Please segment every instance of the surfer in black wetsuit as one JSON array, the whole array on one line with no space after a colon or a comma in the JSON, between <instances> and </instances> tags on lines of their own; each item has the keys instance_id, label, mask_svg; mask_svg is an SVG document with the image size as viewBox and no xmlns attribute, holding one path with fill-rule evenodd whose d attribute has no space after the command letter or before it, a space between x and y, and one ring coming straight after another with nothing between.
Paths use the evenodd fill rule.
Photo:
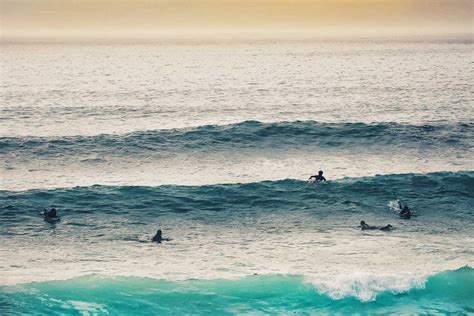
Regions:
<instances>
[{"instance_id":1,"label":"surfer in black wetsuit","mask_svg":"<svg viewBox=\"0 0 474 316\"><path fill-rule=\"evenodd\" d=\"M47 209L44 209L43 212L44 217L48 219L57 218L57 210L55 208L51 208L49 212Z\"/></svg>"},{"instance_id":2,"label":"surfer in black wetsuit","mask_svg":"<svg viewBox=\"0 0 474 316\"><path fill-rule=\"evenodd\" d=\"M49 223L56 223L60 221L60 219L55 208L51 208L49 211L46 209L44 209L42 214L44 218L44 222L45 221Z\"/></svg>"},{"instance_id":3,"label":"surfer in black wetsuit","mask_svg":"<svg viewBox=\"0 0 474 316\"><path fill-rule=\"evenodd\" d=\"M409 206L405 205L402 208L402 204L401 201L398 201L400 210L399 214L400 218L405 219L410 219L412 215L413 215L411 211L408 207Z\"/></svg>"},{"instance_id":4,"label":"surfer in black wetsuit","mask_svg":"<svg viewBox=\"0 0 474 316\"><path fill-rule=\"evenodd\" d=\"M403 209L400 211L399 216L403 219L410 219L412 214L411 210L405 205Z\"/></svg>"},{"instance_id":5,"label":"surfer in black wetsuit","mask_svg":"<svg viewBox=\"0 0 474 316\"><path fill-rule=\"evenodd\" d=\"M326 179L323 175L323 171L321 169L318 173L318 175L314 175L310 176L309 180L310 180L314 178L316 182L319 182L326 181Z\"/></svg>"},{"instance_id":6,"label":"surfer in black wetsuit","mask_svg":"<svg viewBox=\"0 0 474 316\"><path fill-rule=\"evenodd\" d=\"M156 234L152 239L152 242L162 243L160 242L164 241L168 241L171 239L167 238L163 238L162 235L162 231L160 230L158 230Z\"/></svg>"},{"instance_id":7,"label":"surfer in black wetsuit","mask_svg":"<svg viewBox=\"0 0 474 316\"><path fill-rule=\"evenodd\" d=\"M388 231L392 229L393 227L393 226L389 224L383 227L371 226L365 223L365 221L362 221L360 222L361 230L375 230Z\"/></svg>"}]
</instances>

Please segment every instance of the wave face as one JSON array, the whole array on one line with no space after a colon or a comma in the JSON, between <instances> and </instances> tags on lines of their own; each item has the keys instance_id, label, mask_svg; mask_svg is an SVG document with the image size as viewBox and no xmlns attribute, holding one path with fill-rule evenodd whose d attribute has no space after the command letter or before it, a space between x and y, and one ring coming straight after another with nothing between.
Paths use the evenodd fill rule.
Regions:
<instances>
[{"instance_id":1,"label":"wave face","mask_svg":"<svg viewBox=\"0 0 474 316\"><path fill-rule=\"evenodd\" d=\"M154 216L159 214L208 211L232 213L272 211L278 210L289 211L294 208L307 209L313 208L313 203L317 202L328 207L340 206L356 212L360 206L372 205L371 210L384 208L389 200L398 196L410 196L413 204L422 203L422 207L432 215L444 209L435 206L443 202L447 205L456 202L456 212L471 216L469 205L474 195L474 172L460 172L456 173L440 172L441 173L422 174L387 175L354 179L350 178L319 184L315 184L297 180L266 181L257 183L198 186L179 186L169 185L156 187L124 186L96 186L49 190L33 190L20 192L0 191L1 211L2 219L8 221L10 212L19 212L24 214L40 205L54 205L64 207L64 212L109 213L138 213L142 216ZM437 201L432 201L435 196Z\"/></svg>"},{"instance_id":2,"label":"wave face","mask_svg":"<svg viewBox=\"0 0 474 316\"><path fill-rule=\"evenodd\" d=\"M126 314L143 315L156 314L165 315L188 314L208 314L230 315L250 313L273 314L301 313L332 314L405 314L468 314L474 312L472 297L474 289L474 269L467 267L455 271L447 271L432 276L417 286L400 291L381 292L377 300L365 302L350 297L346 297L336 300L319 292L317 288L300 277L294 276L251 276L236 280L221 280L174 282L142 278L127 277L107 278L96 276L89 276L69 280L29 284L17 287L0 287L0 305L7 314L18 315L35 311L35 315L66 314Z\"/></svg>"},{"instance_id":3,"label":"wave face","mask_svg":"<svg viewBox=\"0 0 474 316\"><path fill-rule=\"evenodd\" d=\"M110 135L63 137L42 137L0 138L0 153L4 154L8 153L24 157L34 157L66 155L83 155L94 153L101 155L116 155L121 156L138 155L145 156L154 155L161 157L188 151L206 152L223 151L238 151L249 149L263 151L271 149L328 148L341 147L345 148L374 146L389 147L401 149L440 147L459 147L463 149L473 148L474 127L473 123L408 125L392 123L365 124L361 123L323 123L311 121L301 121L274 123L264 123L256 121L246 121L238 124L221 126L210 125L189 129L160 130L140 132L123 135Z\"/></svg>"},{"instance_id":4,"label":"wave face","mask_svg":"<svg viewBox=\"0 0 474 316\"><path fill-rule=\"evenodd\" d=\"M362 123L322 123L311 121L301 121L274 123L247 121L237 124L223 126L211 125L188 129L159 130L120 135L109 135L58 137L4 137L0 139L0 153L4 158L3 172L6 180L2 183L5 189L26 189L38 187L53 187L86 186L98 183L110 185L150 185L175 184L198 185L220 183L249 182L305 177L314 170L308 170L308 165L331 168L330 178L376 175L382 170L386 173L399 173L470 170L472 166L470 154L474 145L474 123L412 125L391 123L366 124Z\"/></svg>"}]
</instances>

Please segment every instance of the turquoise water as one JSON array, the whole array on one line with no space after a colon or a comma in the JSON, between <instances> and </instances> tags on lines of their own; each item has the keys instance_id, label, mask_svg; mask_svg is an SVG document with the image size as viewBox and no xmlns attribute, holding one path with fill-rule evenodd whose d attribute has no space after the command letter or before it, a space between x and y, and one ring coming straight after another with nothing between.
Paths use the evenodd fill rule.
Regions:
<instances>
[{"instance_id":1,"label":"turquoise water","mask_svg":"<svg viewBox=\"0 0 474 316\"><path fill-rule=\"evenodd\" d=\"M220 280L175 282L131 277L104 278L99 276L87 276L66 281L56 281L1 288L0 303L4 312L15 314L32 313L37 315L64 314L99 314L144 315L155 314L166 315L187 314L200 315L213 314L224 315L247 314L415 314L465 314L474 313L474 303L471 296L474 291L474 269L466 267L455 271L446 271L433 276L418 286L401 293L381 292L375 301L362 302L352 297L336 300L320 293L300 276L250 276L237 280Z\"/></svg>"}]
</instances>

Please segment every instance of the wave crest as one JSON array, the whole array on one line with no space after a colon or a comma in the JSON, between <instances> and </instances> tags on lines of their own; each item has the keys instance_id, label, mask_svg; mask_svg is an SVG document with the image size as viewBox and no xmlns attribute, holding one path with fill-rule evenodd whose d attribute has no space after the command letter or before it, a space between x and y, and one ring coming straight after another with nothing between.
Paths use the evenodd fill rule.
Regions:
<instances>
[{"instance_id":1,"label":"wave crest","mask_svg":"<svg viewBox=\"0 0 474 316\"><path fill-rule=\"evenodd\" d=\"M369 301L373 301L382 293L388 292L394 294L407 292L414 289L420 289L424 287L427 277L425 276L398 274L376 275L365 273L355 273L351 274L327 277L320 277L316 279L307 278L306 281L312 284L320 294L325 294L334 299L338 300L349 297L354 297L364 302Z\"/></svg>"}]
</instances>

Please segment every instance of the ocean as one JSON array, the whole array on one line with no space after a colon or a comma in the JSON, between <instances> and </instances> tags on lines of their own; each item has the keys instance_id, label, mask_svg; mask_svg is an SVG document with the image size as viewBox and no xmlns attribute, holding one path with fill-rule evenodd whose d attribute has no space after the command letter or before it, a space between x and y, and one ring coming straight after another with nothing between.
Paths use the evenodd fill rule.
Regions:
<instances>
[{"instance_id":1,"label":"ocean","mask_svg":"<svg viewBox=\"0 0 474 316\"><path fill-rule=\"evenodd\" d=\"M474 106L473 41L352 41L188 43L72 44L2 44L2 108L0 136L1 177L0 206L0 313L7 315L327 315L392 315L474 314ZM403 221L392 207L402 200L418 215ZM45 222L39 212L56 206L61 221ZM392 231L360 230L361 220L375 226L393 225ZM159 228L172 240L158 244L149 242ZM328 182L312 184L306 180L322 169Z\"/></svg>"}]
</instances>

